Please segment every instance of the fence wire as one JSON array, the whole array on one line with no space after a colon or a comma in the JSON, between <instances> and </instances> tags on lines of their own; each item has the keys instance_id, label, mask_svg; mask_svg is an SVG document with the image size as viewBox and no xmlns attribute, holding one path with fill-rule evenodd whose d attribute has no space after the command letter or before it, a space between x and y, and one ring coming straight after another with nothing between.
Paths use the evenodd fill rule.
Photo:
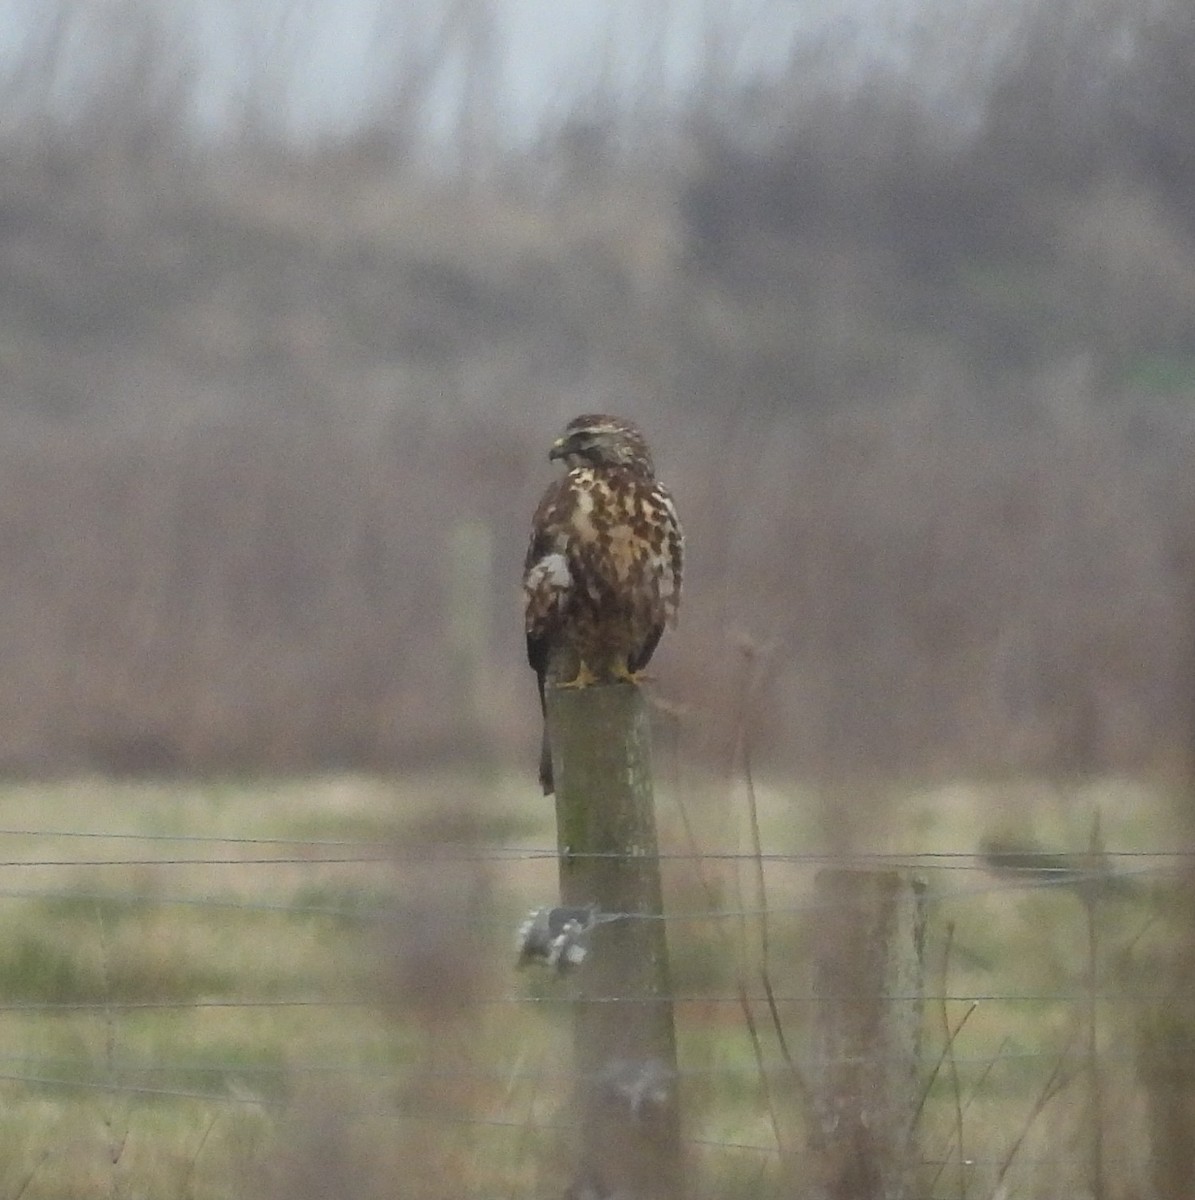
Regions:
<instances>
[{"instance_id":1,"label":"fence wire","mask_svg":"<svg viewBox=\"0 0 1195 1200\"><path fill-rule=\"evenodd\" d=\"M72 885L0 888L0 901L96 907L100 921L111 906L352 921L382 925L404 913L387 891L371 890L352 905L185 891L163 882L176 869L220 872L224 889L250 885L263 890L281 886L271 872L368 871L422 867L478 867L498 872L530 865L550 869L561 859L555 846L406 846L392 840L176 834L15 827L0 829L0 837L44 845L58 840L162 848L164 853L16 855L0 858L0 872L162 872L149 887ZM454 1067L412 1061L401 1065L305 1060L300 1054L282 1064L183 1060L161 1055L141 1061L109 1052L107 1056L0 1054L0 1083L11 1089L125 1096L149 1103L196 1103L222 1108L285 1109L288 1089L296 1080L358 1079L400 1090L411 1080L480 1085L509 1092L517 1086L566 1088L577 1081L564 1058L545 1066L480 1060ZM1140 898L1188 870L1195 848L1171 847L1101 852L1017 851L1015 866L1002 866L973 851L827 853L667 852L656 856L664 864L767 867L769 880L825 867L910 872L929 882L923 903L941 913L995 896L1074 893L1084 905L1104 905L1128 894ZM44 1020L85 1017L109 1024L143 1013L375 1011L387 1005L377 994L215 995L175 998L5 999L0 1014ZM1081 986L972 989L936 988L870 997L883 1002L1002 1007L1011 1012L1024 1005L1161 1007L1190 1003L1189 994L1144 977L1140 988L1108 985L1092 978ZM689 1007L765 1013L829 1003L851 1004L858 996L769 987L679 989L666 997L606 996L582 1001L602 1005L673 1004L682 1030ZM1031 1047L1002 1044L992 1053L950 1048L950 1069L965 1074L968 1106L995 1069L1022 1066L1080 1073L1094 1069L1089 1046ZM663 921L678 928L787 919L815 923L830 907L812 898L789 898L778 903L676 906L665 913L609 913L604 917L628 921ZM575 1133L575 1123L533 1111L522 1117L437 1106L424 1112L396 1101L390 1114L399 1121L519 1134ZM531 986L514 986L514 973L504 989L435 1001L442 1010L553 1012L581 1003L564 981L539 974ZM831 1061L787 1056L712 1063L682 1062L677 1074L682 1084L706 1087L768 1078L782 1082ZM476 933L513 967L512 933L526 909L437 912L435 924ZM797 1152L777 1142L697 1135L691 1131L685 1145L707 1152L752 1154L772 1160ZM1133 1046L1099 1046L1097 1066L1131 1073L1140 1063ZM967 1155L963 1167L1003 1171L1007 1157ZM1065 1166L1067 1158L1022 1154L1025 1165ZM959 1155L925 1156L922 1165L960 1168ZM930 1075L942 1066L939 1051L924 1053L920 1071ZM542 903L552 904L555 880L544 874ZM187 1086L185 1080L211 1081L206 1086ZM523 893L535 885L522 878Z\"/></svg>"}]
</instances>

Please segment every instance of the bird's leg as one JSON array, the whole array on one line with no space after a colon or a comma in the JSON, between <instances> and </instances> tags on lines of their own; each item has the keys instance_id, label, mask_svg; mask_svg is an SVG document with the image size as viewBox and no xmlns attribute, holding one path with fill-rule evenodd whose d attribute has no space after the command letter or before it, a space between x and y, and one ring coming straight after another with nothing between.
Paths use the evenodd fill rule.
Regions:
<instances>
[{"instance_id":1,"label":"bird's leg","mask_svg":"<svg viewBox=\"0 0 1195 1200\"><path fill-rule=\"evenodd\" d=\"M562 689L580 689L590 687L598 682L598 678L590 669L582 658L578 663L578 667L576 675L572 680L557 682L555 686Z\"/></svg>"}]
</instances>

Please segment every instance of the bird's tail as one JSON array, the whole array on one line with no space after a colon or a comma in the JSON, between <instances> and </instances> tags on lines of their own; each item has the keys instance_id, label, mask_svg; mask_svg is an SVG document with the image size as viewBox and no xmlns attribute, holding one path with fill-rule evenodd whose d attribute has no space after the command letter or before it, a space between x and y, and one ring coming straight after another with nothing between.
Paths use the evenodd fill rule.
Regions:
<instances>
[{"instance_id":1,"label":"bird's tail","mask_svg":"<svg viewBox=\"0 0 1195 1200\"><path fill-rule=\"evenodd\" d=\"M554 783L551 750L548 734L546 711L545 678L542 672L538 674L538 684L543 716L543 730L539 771L539 778L544 795L550 795L554 793Z\"/></svg>"},{"instance_id":2,"label":"bird's tail","mask_svg":"<svg viewBox=\"0 0 1195 1200\"><path fill-rule=\"evenodd\" d=\"M551 753L546 724L545 724L542 742L539 772L539 779L545 796L554 794L554 783Z\"/></svg>"}]
</instances>

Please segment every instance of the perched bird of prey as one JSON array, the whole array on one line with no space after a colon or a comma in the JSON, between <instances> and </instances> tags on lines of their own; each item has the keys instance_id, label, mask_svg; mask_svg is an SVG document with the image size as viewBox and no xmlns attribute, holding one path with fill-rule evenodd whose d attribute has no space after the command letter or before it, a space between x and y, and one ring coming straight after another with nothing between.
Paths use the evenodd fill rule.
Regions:
<instances>
[{"instance_id":1,"label":"perched bird of prey","mask_svg":"<svg viewBox=\"0 0 1195 1200\"><path fill-rule=\"evenodd\" d=\"M545 686L582 687L609 681L635 681L650 659L667 624L675 624L681 590L683 537L670 493L655 479L652 457L641 431L630 420L588 413L572 420L551 447L549 459L563 461L567 472L547 489L536 511L523 576L528 659L537 676L541 702L546 712ZM545 727L539 777L546 795L554 790L550 752Z\"/></svg>"}]
</instances>

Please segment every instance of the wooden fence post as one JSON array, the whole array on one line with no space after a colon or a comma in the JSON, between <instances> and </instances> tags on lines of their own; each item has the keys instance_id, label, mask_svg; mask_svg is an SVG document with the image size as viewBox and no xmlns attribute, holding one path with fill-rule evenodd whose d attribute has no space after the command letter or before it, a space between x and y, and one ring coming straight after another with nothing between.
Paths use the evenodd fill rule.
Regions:
<instances>
[{"instance_id":1,"label":"wooden fence post","mask_svg":"<svg viewBox=\"0 0 1195 1200\"><path fill-rule=\"evenodd\" d=\"M920 1095L919 1058L923 1002L924 882L899 871L866 871L830 867L819 872L815 881L815 938L812 987L816 1006L813 1024L813 1089L819 1141L815 1158L819 1165L818 1195L827 1200L898 1200L907 1195L915 1159L912 1129Z\"/></svg>"},{"instance_id":2,"label":"wooden fence post","mask_svg":"<svg viewBox=\"0 0 1195 1200\"><path fill-rule=\"evenodd\" d=\"M635 685L613 684L576 690L548 689L547 718L554 768L562 904L576 906L595 904L602 914L642 914L642 919L599 921L591 933L587 956L575 974L574 1060L579 1077L575 1113L580 1126L579 1170L568 1195L591 1200L617 1196L626 1200L678 1200L683 1185L676 1077L676 1047L652 787L650 726L645 698Z\"/></svg>"}]
</instances>

